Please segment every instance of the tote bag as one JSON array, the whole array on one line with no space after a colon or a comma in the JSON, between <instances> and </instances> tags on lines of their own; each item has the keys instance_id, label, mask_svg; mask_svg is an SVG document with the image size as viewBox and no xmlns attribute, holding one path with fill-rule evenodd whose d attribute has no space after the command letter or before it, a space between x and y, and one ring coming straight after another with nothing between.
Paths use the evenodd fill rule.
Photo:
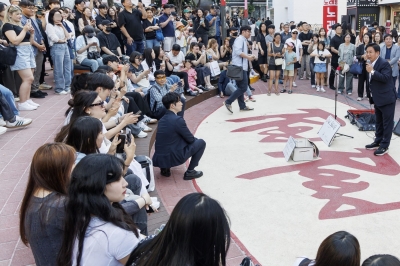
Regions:
<instances>
[{"instance_id":1,"label":"tote bag","mask_svg":"<svg viewBox=\"0 0 400 266\"><path fill-rule=\"evenodd\" d=\"M217 61L213 61L209 63L211 64L210 65L211 75L214 77L220 74L221 73L219 65Z\"/></svg>"}]
</instances>

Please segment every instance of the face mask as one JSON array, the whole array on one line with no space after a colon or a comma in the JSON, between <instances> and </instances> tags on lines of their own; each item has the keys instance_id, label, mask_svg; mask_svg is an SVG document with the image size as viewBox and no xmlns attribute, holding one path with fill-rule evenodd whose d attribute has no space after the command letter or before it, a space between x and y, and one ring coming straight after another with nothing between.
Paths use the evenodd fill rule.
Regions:
<instances>
[{"instance_id":1,"label":"face mask","mask_svg":"<svg viewBox=\"0 0 400 266\"><path fill-rule=\"evenodd\" d=\"M234 32L233 34L232 32L232 36L238 36L238 32Z\"/></svg>"},{"instance_id":2,"label":"face mask","mask_svg":"<svg viewBox=\"0 0 400 266\"><path fill-rule=\"evenodd\" d=\"M94 37L96 35L93 33L88 33L87 36L89 39Z\"/></svg>"},{"instance_id":3,"label":"face mask","mask_svg":"<svg viewBox=\"0 0 400 266\"><path fill-rule=\"evenodd\" d=\"M112 28L110 27L106 27L106 31L109 32L111 32Z\"/></svg>"}]
</instances>

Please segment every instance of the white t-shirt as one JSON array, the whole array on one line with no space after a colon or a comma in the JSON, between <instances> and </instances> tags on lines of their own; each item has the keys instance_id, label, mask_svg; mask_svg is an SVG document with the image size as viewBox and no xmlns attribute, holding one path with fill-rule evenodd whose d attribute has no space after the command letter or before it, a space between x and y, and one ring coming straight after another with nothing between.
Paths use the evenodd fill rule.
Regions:
<instances>
[{"instance_id":1,"label":"white t-shirt","mask_svg":"<svg viewBox=\"0 0 400 266\"><path fill-rule=\"evenodd\" d=\"M177 56L175 56L171 53L173 52L171 51L167 53L168 58L169 58L171 63L175 64L176 63L180 65L175 66L173 71L176 72L180 71L180 68L184 66L182 65L185 60L185 57L182 51L181 50Z\"/></svg>"},{"instance_id":2,"label":"white t-shirt","mask_svg":"<svg viewBox=\"0 0 400 266\"><path fill-rule=\"evenodd\" d=\"M287 48L287 44L291 42L293 43L295 48L296 48L296 57L299 62L300 58L300 49L302 49L302 45L300 40L296 39L296 40L291 39L293 38L288 38L285 42L285 46L283 47Z\"/></svg>"},{"instance_id":3,"label":"white t-shirt","mask_svg":"<svg viewBox=\"0 0 400 266\"><path fill-rule=\"evenodd\" d=\"M255 26L256 28L255 24L251 24L253 25L250 25L251 29L251 37L255 36Z\"/></svg>"},{"instance_id":4,"label":"white t-shirt","mask_svg":"<svg viewBox=\"0 0 400 266\"><path fill-rule=\"evenodd\" d=\"M175 43L180 45L182 49L182 47L186 47L186 38L184 33L182 33L182 35L180 39L178 39L179 35L180 37L181 31L177 29L175 31L175 35L176 39Z\"/></svg>"},{"instance_id":5,"label":"white t-shirt","mask_svg":"<svg viewBox=\"0 0 400 266\"><path fill-rule=\"evenodd\" d=\"M138 239L133 232L122 229L109 222L105 222L97 217L93 217L90 222L85 236L80 265L113 266L118 266L123 265L118 261L129 255L136 247L140 241L140 235ZM73 254L73 266L77 265L76 262L76 258L78 250L78 242L76 239Z\"/></svg>"},{"instance_id":6,"label":"white t-shirt","mask_svg":"<svg viewBox=\"0 0 400 266\"><path fill-rule=\"evenodd\" d=\"M75 45L76 51L80 50L81 48L86 46L85 40L83 35L81 35L76 38L76 42ZM86 57L87 59L87 50L86 50L80 54L76 52L77 56L76 58L79 63L81 63ZM87 38L87 44L94 43L92 42L97 42L99 48L100 46L100 44L98 39L96 38L98 37L93 37L91 38ZM92 46L87 49L91 52L95 52L98 51L96 46Z\"/></svg>"},{"instance_id":7,"label":"white t-shirt","mask_svg":"<svg viewBox=\"0 0 400 266\"><path fill-rule=\"evenodd\" d=\"M312 54L316 54L319 56L315 56L314 62L315 64L320 63L326 63L326 59L325 61L321 61L318 57L322 55L325 56L332 54L326 49L324 49L324 51L319 50L318 52L316 48L312 53Z\"/></svg>"}]
</instances>

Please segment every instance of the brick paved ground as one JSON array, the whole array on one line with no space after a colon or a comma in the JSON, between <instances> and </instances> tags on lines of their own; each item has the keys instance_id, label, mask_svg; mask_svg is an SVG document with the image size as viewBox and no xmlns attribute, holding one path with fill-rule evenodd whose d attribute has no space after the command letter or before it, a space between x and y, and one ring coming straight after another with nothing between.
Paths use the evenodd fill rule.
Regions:
<instances>
[{"instance_id":1,"label":"brick paved ground","mask_svg":"<svg viewBox=\"0 0 400 266\"><path fill-rule=\"evenodd\" d=\"M19 240L18 225L18 217L19 205L25 189L31 159L36 149L44 143L52 141L64 121L64 113L67 108L67 102L70 96L57 96L50 91L49 96L44 99L39 99L35 101L42 105L38 110L30 112L22 112L22 116L30 117L35 121L26 129L11 130L0 136L0 258L0 266L11 265L33 265L34 261L30 249L24 246ZM149 232L151 232L162 223L166 222L172 209L181 197L196 190L193 182L183 181L182 177L185 170L184 165L172 169L172 176L168 178L160 178L159 169L155 169L157 192L153 193L160 196L163 204L159 214L149 216ZM186 112L185 118L190 129L194 132L203 119L222 105L222 99L214 97L193 107ZM230 265L238 265L246 252L245 248L234 238L228 256ZM359 109L370 108L366 101L356 102L356 93L351 96L339 96L339 101L347 103L352 107ZM297 80L298 86L292 96L296 98L296 93L318 94L311 87L308 80L303 81ZM265 83L260 81L253 85L257 89L255 94L266 93ZM334 99L334 92L328 89L326 93L318 93L319 96ZM397 107L395 117L397 122L400 116L399 107ZM52 77L50 70L47 79L47 83L51 84ZM141 150L147 148L144 143L137 143ZM335 107L332 103L332 114ZM356 88L357 80L355 80L354 88ZM270 97L279 97L275 94Z\"/></svg>"}]
</instances>

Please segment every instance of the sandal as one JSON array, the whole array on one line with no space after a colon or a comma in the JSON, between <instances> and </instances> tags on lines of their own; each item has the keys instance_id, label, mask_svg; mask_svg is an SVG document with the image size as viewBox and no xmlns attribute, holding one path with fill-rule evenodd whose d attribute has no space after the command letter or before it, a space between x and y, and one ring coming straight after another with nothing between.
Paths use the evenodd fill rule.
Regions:
<instances>
[{"instance_id":1,"label":"sandal","mask_svg":"<svg viewBox=\"0 0 400 266\"><path fill-rule=\"evenodd\" d=\"M292 94L292 90L290 90L289 89L288 94Z\"/></svg>"}]
</instances>

